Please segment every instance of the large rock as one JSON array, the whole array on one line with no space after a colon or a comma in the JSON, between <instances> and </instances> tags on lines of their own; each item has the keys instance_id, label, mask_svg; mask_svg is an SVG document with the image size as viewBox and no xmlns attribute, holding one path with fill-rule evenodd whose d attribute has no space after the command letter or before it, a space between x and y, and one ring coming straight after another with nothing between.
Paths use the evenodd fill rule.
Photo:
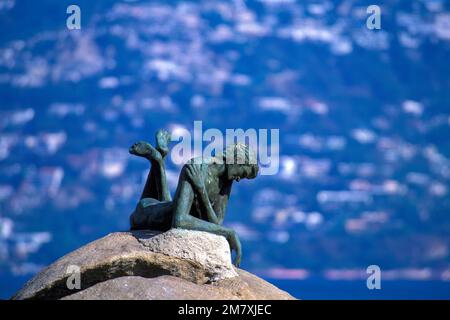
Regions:
<instances>
[{"instance_id":1,"label":"large rock","mask_svg":"<svg viewBox=\"0 0 450 320\"><path fill-rule=\"evenodd\" d=\"M172 229L156 236L147 237L143 233L138 239L144 246L148 247L150 251L163 254L185 260L194 261L206 269L210 275L209 281L215 281L238 276L231 262L230 247L224 237L215 235L210 233L195 231L190 231L182 229Z\"/></svg>"},{"instance_id":2,"label":"large rock","mask_svg":"<svg viewBox=\"0 0 450 320\"><path fill-rule=\"evenodd\" d=\"M232 266L229 246L224 237L202 232L173 229L163 233L152 231L140 231L113 233L78 249L61 258L35 276L12 299L181 299L294 299L290 295L256 276ZM73 281L74 275L69 271L74 266L79 268L81 289L69 289L67 283Z\"/></svg>"}]
</instances>

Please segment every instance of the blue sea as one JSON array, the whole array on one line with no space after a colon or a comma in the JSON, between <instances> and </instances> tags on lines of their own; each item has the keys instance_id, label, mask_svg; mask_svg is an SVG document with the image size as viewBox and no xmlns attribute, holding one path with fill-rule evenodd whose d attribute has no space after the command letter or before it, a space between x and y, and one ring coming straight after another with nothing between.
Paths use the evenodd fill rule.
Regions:
<instances>
[{"instance_id":1,"label":"blue sea","mask_svg":"<svg viewBox=\"0 0 450 320\"><path fill-rule=\"evenodd\" d=\"M369 290L366 286L366 281L332 281L320 279L300 280L274 280L268 279L271 283L288 292L296 298L304 300L368 300L428 300L432 299L443 300L450 300L450 282L434 281L383 281L380 289Z\"/></svg>"}]
</instances>

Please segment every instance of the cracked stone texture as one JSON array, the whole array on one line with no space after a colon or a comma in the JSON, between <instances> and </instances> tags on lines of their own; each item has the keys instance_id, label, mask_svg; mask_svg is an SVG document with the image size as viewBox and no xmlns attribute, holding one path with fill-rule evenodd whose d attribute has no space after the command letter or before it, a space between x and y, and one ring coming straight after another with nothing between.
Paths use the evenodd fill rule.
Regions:
<instances>
[{"instance_id":1,"label":"cracked stone texture","mask_svg":"<svg viewBox=\"0 0 450 320\"><path fill-rule=\"evenodd\" d=\"M160 253L181 259L186 259L198 263L208 270L211 275L209 281L217 281L223 279L230 278L238 276L232 264L229 244L224 237L205 232L184 230L185 229L172 229L164 233L159 234L155 236L146 237L145 233L139 235L139 241L151 251L156 253Z\"/></svg>"},{"instance_id":2,"label":"cracked stone texture","mask_svg":"<svg viewBox=\"0 0 450 320\"><path fill-rule=\"evenodd\" d=\"M177 229L163 233L152 231L138 231L113 233L86 245L64 256L40 272L32 279L15 295L12 299L58 299L66 297L68 299L294 299L290 295L265 281L243 270L234 268L231 264L230 252L227 241L223 237L202 232ZM81 275L81 290L69 290L67 284L70 274L66 273L67 268L73 265L79 266Z\"/></svg>"},{"instance_id":3,"label":"cracked stone texture","mask_svg":"<svg viewBox=\"0 0 450 320\"><path fill-rule=\"evenodd\" d=\"M116 278L102 282L84 290L62 298L64 300L276 300L290 300L294 298L285 292L280 290L269 283L243 270L238 269L238 277L221 280L215 283L199 285L173 276L162 276L154 278L147 278L132 276Z\"/></svg>"}]
</instances>

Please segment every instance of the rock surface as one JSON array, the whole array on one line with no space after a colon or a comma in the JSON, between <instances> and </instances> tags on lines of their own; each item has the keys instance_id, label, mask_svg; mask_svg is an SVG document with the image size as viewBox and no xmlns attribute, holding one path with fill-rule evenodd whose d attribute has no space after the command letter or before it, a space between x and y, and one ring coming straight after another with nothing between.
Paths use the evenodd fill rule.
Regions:
<instances>
[{"instance_id":1,"label":"rock surface","mask_svg":"<svg viewBox=\"0 0 450 320\"><path fill-rule=\"evenodd\" d=\"M182 229L172 229L164 233L159 234L155 236L146 237L145 232L139 236L139 241L151 251L156 253L160 253L181 259L186 259L201 264L204 268L208 270L211 275L209 280L214 281L239 276L234 269L231 260L230 247L224 237L215 235L210 233L195 231L190 231Z\"/></svg>"},{"instance_id":2,"label":"rock surface","mask_svg":"<svg viewBox=\"0 0 450 320\"><path fill-rule=\"evenodd\" d=\"M228 244L224 237L203 232L174 229L164 233L152 231L139 231L112 233L103 238L90 243L64 256L32 278L12 299L220 299L294 299L290 295L267 282L243 270L234 268L231 263L231 258ZM73 274L67 272L71 266L79 266L81 289L69 289L67 283L73 278Z\"/></svg>"}]
</instances>

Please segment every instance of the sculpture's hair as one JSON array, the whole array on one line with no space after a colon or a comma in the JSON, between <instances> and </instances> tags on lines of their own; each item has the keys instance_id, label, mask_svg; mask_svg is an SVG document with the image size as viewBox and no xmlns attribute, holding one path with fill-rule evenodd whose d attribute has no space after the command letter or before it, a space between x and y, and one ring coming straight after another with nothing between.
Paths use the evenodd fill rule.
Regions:
<instances>
[{"instance_id":1,"label":"sculpture's hair","mask_svg":"<svg viewBox=\"0 0 450 320\"><path fill-rule=\"evenodd\" d=\"M237 143L235 144L230 144L226 146L222 153L218 155L222 160L225 164L229 164L246 165L252 167L252 176L255 178L259 170L259 168L256 155L254 151L250 149L248 145L241 143Z\"/></svg>"}]
</instances>

